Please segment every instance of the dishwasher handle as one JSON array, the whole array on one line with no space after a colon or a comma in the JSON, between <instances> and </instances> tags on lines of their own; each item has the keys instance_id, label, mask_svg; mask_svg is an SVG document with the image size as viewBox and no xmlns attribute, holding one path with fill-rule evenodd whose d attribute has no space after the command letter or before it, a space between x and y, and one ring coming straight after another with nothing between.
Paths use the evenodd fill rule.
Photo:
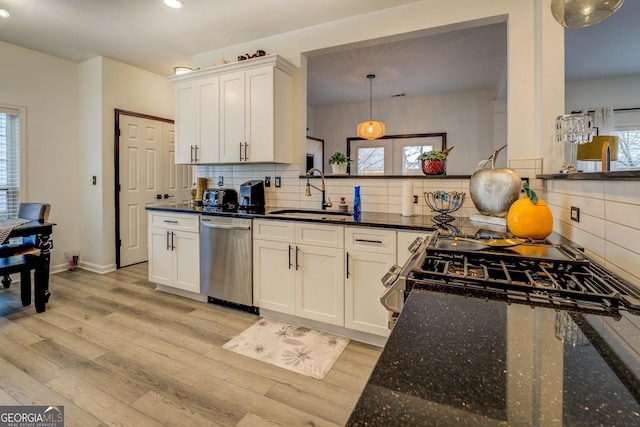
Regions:
<instances>
[{"instance_id":1,"label":"dishwasher handle","mask_svg":"<svg viewBox=\"0 0 640 427\"><path fill-rule=\"evenodd\" d=\"M251 230L251 226L230 225L218 224L203 219L201 223L204 227L220 229L231 230Z\"/></svg>"}]
</instances>

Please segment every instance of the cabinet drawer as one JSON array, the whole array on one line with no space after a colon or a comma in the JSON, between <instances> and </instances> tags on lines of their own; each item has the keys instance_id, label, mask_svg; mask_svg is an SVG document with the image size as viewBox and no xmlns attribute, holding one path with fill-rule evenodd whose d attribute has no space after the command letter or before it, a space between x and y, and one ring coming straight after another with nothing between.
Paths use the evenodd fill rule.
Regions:
<instances>
[{"instance_id":1,"label":"cabinet drawer","mask_svg":"<svg viewBox=\"0 0 640 427\"><path fill-rule=\"evenodd\" d=\"M304 244L316 246L322 246L334 248L344 248L344 228L341 226L322 225L310 223L304 223L300 222L295 224L295 243L300 244Z\"/></svg>"},{"instance_id":2,"label":"cabinet drawer","mask_svg":"<svg viewBox=\"0 0 640 427\"><path fill-rule=\"evenodd\" d=\"M149 211L149 225L158 228L164 228L179 231L199 232L199 222L200 216L195 214L178 214L163 212Z\"/></svg>"},{"instance_id":3,"label":"cabinet drawer","mask_svg":"<svg viewBox=\"0 0 640 427\"><path fill-rule=\"evenodd\" d=\"M346 250L351 251L355 250L375 253L388 254L396 254L396 230L390 230L360 227L346 227L345 232L345 246Z\"/></svg>"},{"instance_id":4,"label":"cabinet drawer","mask_svg":"<svg viewBox=\"0 0 640 427\"><path fill-rule=\"evenodd\" d=\"M289 222L274 220L275 221L267 220L254 220L253 223L254 228L253 231L253 238L255 239L286 242L294 242L294 224Z\"/></svg>"}]
</instances>

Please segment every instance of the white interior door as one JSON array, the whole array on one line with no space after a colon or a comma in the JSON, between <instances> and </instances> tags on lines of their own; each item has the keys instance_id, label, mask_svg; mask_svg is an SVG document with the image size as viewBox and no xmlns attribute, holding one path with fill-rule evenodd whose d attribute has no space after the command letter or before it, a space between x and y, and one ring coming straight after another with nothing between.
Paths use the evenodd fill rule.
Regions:
<instances>
[{"instance_id":1,"label":"white interior door","mask_svg":"<svg viewBox=\"0 0 640 427\"><path fill-rule=\"evenodd\" d=\"M190 192L193 183L192 166L188 165L175 163L176 155L174 124L162 122L163 142L163 155L161 175L162 175L162 189L163 201L171 206L175 206L178 204L190 202Z\"/></svg>"},{"instance_id":2,"label":"white interior door","mask_svg":"<svg viewBox=\"0 0 640 427\"><path fill-rule=\"evenodd\" d=\"M120 266L130 265L147 260L148 255L147 228L145 206L155 203L157 195L162 195L163 122L120 114L120 136L119 145L120 162L119 171L120 193Z\"/></svg>"}]
</instances>

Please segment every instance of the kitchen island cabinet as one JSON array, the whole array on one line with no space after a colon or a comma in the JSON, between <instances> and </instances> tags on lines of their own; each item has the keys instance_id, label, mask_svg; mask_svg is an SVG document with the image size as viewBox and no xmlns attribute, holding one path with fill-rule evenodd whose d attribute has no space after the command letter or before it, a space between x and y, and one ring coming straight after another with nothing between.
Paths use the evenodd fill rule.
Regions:
<instances>
[{"instance_id":1,"label":"kitchen island cabinet","mask_svg":"<svg viewBox=\"0 0 640 427\"><path fill-rule=\"evenodd\" d=\"M637 426L640 422L640 389L638 355L628 360L629 343L636 341L637 326L628 331L619 330L617 338L606 330L612 324L637 324L638 316L621 311L622 319L617 321L609 317L485 299L413 288L373 372L346 426L412 426L435 425L475 426L480 425L529 426L576 425Z\"/></svg>"},{"instance_id":2,"label":"kitchen island cabinet","mask_svg":"<svg viewBox=\"0 0 640 427\"><path fill-rule=\"evenodd\" d=\"M149 211L148 215L149 231L149 262L148 275L151 282L194 293L200 293L199 220L199 215L179 214Z\"/></svg>"}]
</instances>

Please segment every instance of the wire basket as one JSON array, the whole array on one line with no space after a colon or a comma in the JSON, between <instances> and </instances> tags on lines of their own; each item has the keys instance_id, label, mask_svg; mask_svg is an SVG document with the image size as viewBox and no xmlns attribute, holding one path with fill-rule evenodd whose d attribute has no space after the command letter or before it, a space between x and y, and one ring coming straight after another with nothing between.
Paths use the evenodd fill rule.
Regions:
<instances>
[{"instance_id":1,"label":"wire basket","mask_svg":"<svg viewBox=\"0 0 640 427\"><path fill-rule=\"evenodd\" d=\"M442 190L441 191L431 192L425 192L424 195L426 203L433 212L439 212L433 219L437 221L450 221L454 219L450 214L458 210L463 204L465 199L466 193L462 192L446 192Z\"/></svg>"}]
</instances>

